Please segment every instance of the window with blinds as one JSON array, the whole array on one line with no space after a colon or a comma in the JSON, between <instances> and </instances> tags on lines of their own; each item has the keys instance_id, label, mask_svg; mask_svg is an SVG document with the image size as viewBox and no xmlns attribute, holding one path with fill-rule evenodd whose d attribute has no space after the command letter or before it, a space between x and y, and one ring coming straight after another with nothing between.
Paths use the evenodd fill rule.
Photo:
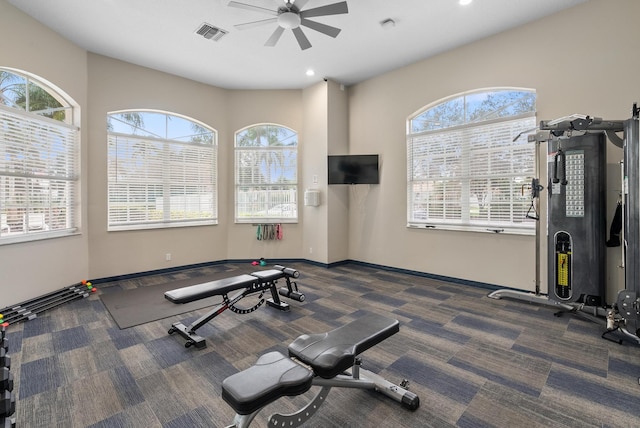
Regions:
<instances>
[{"instance_id":1,"label":"window with blinds","mask_svg":"<svg viewBox=\"0 0 640 428\"><path fill-rule=\"evenodd\" d=\"M535 143L528 142L526 134L536 130L535 91L515 89L494 89L489 91L472 92L450 98L429 107L409 120L407 140L407 158L408 226L464 230L533 234L536 224L526 216L531 204L530 190L526 190L535 174Z\"/></svg>"},{"instance_id":2,"label":"window with blinds","mask_svg":"<svg viewBox=\"0 0 640 428\"><path fill-rule=\"evenodd\" d=\"M19 72L0 68L0 244L35 240L69 235L77 232L79 212L79 170L78 161L80 147L79 130L74 124L74 108L63 95L53 90L43 81Z\"/></svg>"},{"instance_id":3,"label":"window with blinds","mask_svg":"<svg viewBox=\"0 0 640 428\"><path fill-rule=\"evenodd\" d=\"M127 230L217 224L217 136L216 131L201 123L182 116L163 112L138 110L114 112L108 115L108 230Z\"/></svg>"},{"instance_id":4,"label":"window with blinds","mask_svg":"<svg viewBox=\"0 0 640 428\"><path fill-rule=\"evenodd\" d=\"M286 127L270 124L261 124L238 131L235 136L235 221L239 223L262 222L295 223L298 219L297 188L297 155L298 137L296 132Z\"/></svg>"}]
</instances>

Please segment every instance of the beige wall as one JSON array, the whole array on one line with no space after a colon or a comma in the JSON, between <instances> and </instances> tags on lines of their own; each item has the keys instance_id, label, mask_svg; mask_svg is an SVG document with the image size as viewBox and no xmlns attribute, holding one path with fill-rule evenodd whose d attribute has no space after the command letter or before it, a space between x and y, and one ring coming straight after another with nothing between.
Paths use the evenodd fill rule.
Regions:
<instances>
[{"instance_id":1,"label":"beige wall","mask_svg":"<svg viewBox=\"0 0 640 428\"><path fill-rule=\"evenodd\" d=\"M31 73L62 89L72 101L82 107L79 124L82 130L81 165L86 165L88 158L86 124L87 87L86 52L66 41L59 36L8 4L4 0L0 1L0 67L7 67ZM81 173L82 216L81 221L81 234L69 237L32 242L0 246L0 307L18 303L60 288L67 287L88 277L88 237L86 233L87 217L86 211L87 171L83 166Z\"/></svg>"},{"instance_id":2,"label":"beige wall","mask_svg":"<svg viewBox=\"0 0 640 428\"><path fill-rule=\"evenodd\" d=\"M348 101L346 88L335 82L326 80L303 90L305 124L304 131L304 149L301 170L303 189L315 189L321 191L320 207L303 206L304 241L299 257L326 264L348 260L348 218L349 200L346 186L329 186L327 172L327 155L332 154L349 154L348 135Z\"/></svg>"},{"instance_id":3,"label":"beige wall","mask_svg":"<svg viewBox=\"0 0 640 428\"><path fill-rule=\"evenodd\" d=\"M327 230L327 216L329 205L326 190L326 162L328 138L328 100L329 87L326 82L320 82L303 90L303 105L304 129L302 136L304 142L303 155L301 159L301 177L303 185L302 190L313 187L321 191L321 205L317 207L307 207L302 204L304 239L300 253L300 257L322 263L328 263ZM313 175L318 175L318 185L313 184Z\"/></svg>"},{"instance_id":4,"label":"beige wall","mask_svg":"<svg viewBox=\"0 0 640 428\"><path fill-rule=\"evenodd\" d=\"M227 107L230 136L223 143L227 148L224 162L229 166L226 175L220 177L220 182L225 183L228 196L225 205L220 207L226 211L226 221L220 226L228 228L229 237L227 256L222 258L235 259L258 259L262 257L266 259L289 258L299 258L303 232L302 224L304 217L302 210L302 189L298 191L299 205L299 224L283 224L283 240L260 241L256 240L256 226L248 224L234 224L234 181L233 158L234 133L239 130L248 126L263 123L274 123L285 126L298 132L299 146L299 157L307 143L302 135L303 129L303 120L302 93L298 90L290 90L276 91L266 90L264 91L231 91Z\"/></svg>"},{"instance_id":5,"label":"beige wall","mask_svg":"<svg viewBox=\"0 0 640 428\"><path fill-rule=\"evenodd\" d=\"M88 54L89 90L88 126L89 130L89 234L90 260L89 271L92 279L223 259L227 256L227 223L229 218L226 208L230 190L228 186L220 185L219 204L220 226L210 226L111 232L107 232L107 141L106 117L109 112L125 109L155 109L177 113L194 118L217 130L219 139L218 179L224 183L231 168L227 160L230 152L227 141L232 138L232 133L228 128L228 91L94 54ZM171 261L165 261L165 253L171 253Z\"/></svg>"},{"instance_id":6,"label":"beige wall","mask_svg":"<svg viewBox=\"0 0 640 428\"><path fill-rule=\"evenodd\" d=\"M524 289L534 289L534 237L406 228L406 119L430 102L464 91L495 86L533 87L538 93L538 119L549 119L578 112L613 119L627 119L632 103L640 97L640 85L634 71L640 70L640 57L634 44L640 37L640 3L635 0L594 0L556 15L363 82L344 91L334 82L322 82L300 91L237 91L221 89L92 54L72 45L6 3L0 0L0 38L13 41L0 47L0 65L26 70L45 78L68 93L82 107L82 234L74 237L0 247L1 293L7 305L74 283L85 277L96 278L225 259L278 258L303 258L328 264L348 258L365 262ZM194 117L219 131L219 224L215 226L127 232L106 232L106 112L127 108L155 108ZM233 223L233 132L250 124L275 122L300 132L300 224L285 226L285 240L275 243L256 242L254 226ZM368 186L326 186L326 154L380 153L381 184ZM322 206L315 208L302 206L304 188L315 187L314 174L322 193ZM614 168L621 155L619 149L609 147L609 165ZM616 251L611 249L609 264L615 264ZM172 252L172 261L164 261L166 252ZM615 281L618 276L614 269L608 278Z\"/></svg>"},{"instance_id":7,"label":"beige wall","mask_svg":"<svg viewBox=\"0 0 640 428\"><path fill-rule=\"evenodd\" d=\"M334 263L349 259L349 190L358 186L338 185L325 185L327 205L326 235L327 243L327 263ZM348 93L342 85L329 81L328 86L327 102L328 130L327 155L338 155L350 153L349 140L349 122ZM328 167L325 155L323 164L323 171L321 183L328 183Z\"/></svg>"},{"instance_id":8,"label":"beige wall","mask_svg":"<svg viewBox=\"0 0 640 428\"><path fill-rule=\"evenodd\" d=\"M92 221L90 231L91 277L104 277L227 259L257 259L298 258L301 245L301 228L299 224L283 224L284 239L280 241L257 241L255 225L234 223L234 135L237 130L260 123L276 123L300 132L302 125L301 91L229 91L93 54L89 54L89 94L91 107L89 124L91 145L89 210ZM218 202L219 225L205 226L151 230L107 232L106 131L105 117L108 112L128 108L159 109L192 117L216 129L219 137L218 164L219 197ZM171 253L171 261L166 261L166 253Z\"/></svg>"},{"instance_id":9,"label":"beige wall","mask_svg":"<svg viewBox=\"0 0 640 428\"><path fill-rule=\"evenodd\" d=\"M532 88L537 91L538 119L550 119L576 113L613 119L629 118L632 103L640 98L640 82L637 76L640 62L636 43L640 36L640 2L633 0L594 0L539 21L386 74L352 87L350 91L350 143L352 152L378 152L382 157L381 184L351 198L350 221L350 258L368 262L522 289L534 289L534 237L410 229L405 228L406 192L406 119L425 105L450 95L479 88L506 86ZM610 145L608 164L617 164L621 156L620 150ZM609 261L610 278L616 277L616 261ZM609 255L615 257L619 254L612 250ZM613 215L613 205L608 211Z\"/></svg>"}]
</instances>

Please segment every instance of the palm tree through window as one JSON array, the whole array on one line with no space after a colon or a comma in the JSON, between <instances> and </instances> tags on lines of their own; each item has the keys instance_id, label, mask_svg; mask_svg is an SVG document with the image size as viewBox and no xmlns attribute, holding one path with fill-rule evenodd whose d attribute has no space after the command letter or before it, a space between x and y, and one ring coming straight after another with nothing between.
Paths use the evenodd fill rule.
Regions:
<instances>
[{"instance_id":1,"label":"palm tree through window","mask_svg":"<svg viewBox=\"0 0 640 428\"><path fill-rule=\"evenodd\" d=\"M217 133L209 127L197 121L180 115L150 110L130 110L110 113L107 118L108 137L108 230L142 229L217 224Z\"/></svg>"},{"instance_id":2,"label":"palm tree through window","mask_svg":"<svg viewBox=\"0 0 640 428\"><path fill-rule=\"evenodd\" d=\"M79 166L78 162L80 146L79 129L75 124L77 108L67 96L58 92L43 80L23 72L0 68L0 243L10 243L68 235L76 232L79 218Z\"/></svg>"},{"instance_id":3,"label":"palm tree through window","mask_svg":"<svg viewBox=\"0 0 640 428\"><path fill-rule=\"evenodd\" d=\"M236 222L297 222L298 217L297 202L297 156L298 136L296 132L283 126L271 124L262 124L245 128L236 133L235 142L235 152Z\"/></svg>"}]
</instances>

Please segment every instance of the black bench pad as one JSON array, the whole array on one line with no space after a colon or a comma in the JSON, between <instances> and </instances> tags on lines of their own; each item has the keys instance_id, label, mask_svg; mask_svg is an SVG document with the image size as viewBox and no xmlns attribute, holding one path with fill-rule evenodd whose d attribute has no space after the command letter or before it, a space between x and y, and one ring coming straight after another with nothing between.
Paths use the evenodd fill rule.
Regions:
<instances>
[{"instance_id":1,"label":"black bench pad","mask_svg":"<svg viewBox=\"0 0 640 428\"><path fill-rule=\"evenodd\" d=\"M312 371L296 363L279 352L270 352L259 357L255 365L228 377L222 382L222 398L235 409L238 414L243 415L251 414L283 396L294 396L302 394L310 389L314 375Z\"/></svg>"},{"instance_id":2,"label":"black bench pad","mask_svg":"<svg viewBox=\"0 0 640 428\"><path fill-rule=\"evenodd\" d=\"M305 334L300 336L288 346L289 355L297 358L304 363L312 367L316 375L326 379L330 379L352 367L355 361L355 357L369 348L379 343L399 331L399 321L375 314L369 314L338 328L326 333L316 334Z\"/></svg>"},{"instance_id":3,"label":"black bench pad","mask_svg":"<svg viewBox=\"0 0 640 428\"><path fill-rule=\"evenodd\" d=\"M255 276L244 274L236 276L186 287L176 289L165 292L165 298L174 303L187 303L216 295L223 295L231 291L249 286L258 280Z\"/></svg>"},{"instance_id":4,"label":"black bench pad","mask_svg":"<svg viewBox=\"0 0 640 428\"><path fill-rule=\"evenodd\" d=\"M268 282L276 280L285 277L286 275L282 270L272 269L267 270L259 271L251 273L251 275L259 278L263 282Z\"/></svg>"},{"instance_id":5,"label":"black bench pad","mask_svg":"<svg viewBox=\"0 0 640 428\"><path fill-rule=\"evenodd\" d=\"M275 280L286 276L281 270L271 269L248 274L244 274L236 276L171 290L164 293L166 299L174 303L186 303L218 295L224 295L232 291L248 287L254 284L261 284Z\"/></svg>"}]
</instances>

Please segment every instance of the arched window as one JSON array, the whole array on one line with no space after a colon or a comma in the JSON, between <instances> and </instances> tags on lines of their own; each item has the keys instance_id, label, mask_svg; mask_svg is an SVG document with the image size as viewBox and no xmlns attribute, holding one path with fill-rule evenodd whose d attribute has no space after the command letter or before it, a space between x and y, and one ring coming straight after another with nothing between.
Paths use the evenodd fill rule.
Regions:
<instances>
[{"instance_id":1,"label":"arched window","mask_svg":"<svg viewBox=\"0 0 640 428\"><path fill-rule=\"evenodd\" d=\"M79 212L79 170L78 161L80 145L77 108L70 99L45 81L30 74L10 69L0 68L0 244L17 242L69 235L77 231Z\"/></svg>"},{"instance_id":2,"label":"arched window","mask_svg":"<svg viewBox=\"0 0 640 428\"><path fill-rule=\"evenodd\" d=\"M200 122L180 115L150 110L129 110L108 113L108 230L125 230L217 224L217 135L216 131Z\"/></svg>"},{"instance_id":3,"label":"arched window","mask_svg":"<svg viewBox=\"0 0 640 428\"><path fill-rule=\"evenodd\" d=\"M407 145L407 157L408 227L421 227L532 234L536 225L525 217L531 204L530 192L523 191L535 174L535 143L528 142L525 134L536 129L536 96L533 90L506 88L494 88L461 94L433 103L408 120Z\"/></svg>"},{"instance_id":4,"label":"arched window","mask_svg":"<svg viewBox=\"0 0 640 428\"><path fill-rule=\"evenodd\" d=\"M273 124L260 124L243 129L235 133L235 176L236 198L235 221L239 223L256 221L290 223L298 221L297 196L297 156L298 136L296 132L288 128Z\"/></svg>"}]
</instances>

